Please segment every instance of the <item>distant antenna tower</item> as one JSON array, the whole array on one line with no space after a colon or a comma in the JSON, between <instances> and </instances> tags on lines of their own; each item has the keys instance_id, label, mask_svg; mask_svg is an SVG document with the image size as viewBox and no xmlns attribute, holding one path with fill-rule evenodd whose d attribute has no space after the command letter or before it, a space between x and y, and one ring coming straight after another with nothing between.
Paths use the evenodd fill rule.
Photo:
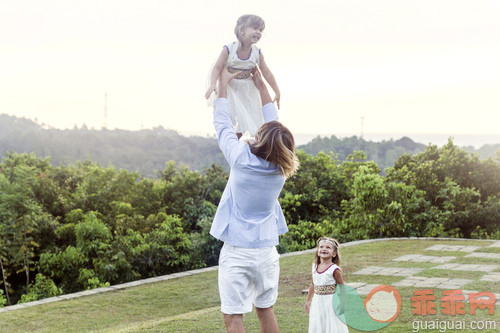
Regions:
<instances>
[{"instance_id":1,"label":"distant antenna tower","mask_svg":"<svg viewBox=\"0 0 500 333\"><path fill-rule=\"evenodd\" d=\"M362 140L364 133L364 120L365 116L361 116L361 132L360 137Z\"/></svg>"},{"instance_id":2,"label":"distant antenna tower","mask_svg":"<svg viewBox=\"0 0 500 333\"><path fill-rule=\"evenodd\" d=\"M104 96L104 128L107 129L108 125L108 120L107 103L107 93L105 93Z\"/></svg>"}]
</instances>

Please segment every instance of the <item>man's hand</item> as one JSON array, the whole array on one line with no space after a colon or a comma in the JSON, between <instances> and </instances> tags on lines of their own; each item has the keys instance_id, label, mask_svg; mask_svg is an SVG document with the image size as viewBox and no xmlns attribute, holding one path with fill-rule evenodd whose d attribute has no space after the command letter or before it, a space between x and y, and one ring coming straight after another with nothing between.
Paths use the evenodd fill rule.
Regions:
<instances>
[{"instance_id":1,"label":"man's hand","mask_svg":"<svg viewBox=\"0 0 500 333\"><path fill-rule=\"evenodd\" d=\"M265 84L262 78L262 76L259 69L256 67L255 67L252 72L252 79L254 82L254 83L258 90L261 90Z\"/></svg>"},{"instance_id":2,"label":"man's hand","mask_svg":"<svg viewBox=\"0 0 500 333\"><path fill-rule=\"evenodd\" d=\"M274 103L275 101L279 110L280 108L280 92L278 92L278 94L277 92L273 101Z\"/></svg>"},{"instance_id":3,"label":"man's hand","mask_svg":"<svg viewBox=\"0 0 500 333\"><path fill-rule=\"evenodd\" d=\"M236 73L231 73L226 69L228 68L224 68L221 72L220 76L219 77L219 92L218 97L221 98L226 98L227 96L227 86L231 80L238 76L241 72L242 71L234 72Z\"/></svg>"},{"instance_id":4,"label":"man's hand","mask_svg":"<svg viewBox=\"0 0 500 333\"><path fill-rule=\"evenodd\" d=\"M252 78L254 82L255 86L256 86L260 93L262 104L263 105L265 105L271 102L272 102L272 100L270 96L266 85L262 78L262 75L259 69L256 66L252 72Z\"/></svg>"}]
</instances>

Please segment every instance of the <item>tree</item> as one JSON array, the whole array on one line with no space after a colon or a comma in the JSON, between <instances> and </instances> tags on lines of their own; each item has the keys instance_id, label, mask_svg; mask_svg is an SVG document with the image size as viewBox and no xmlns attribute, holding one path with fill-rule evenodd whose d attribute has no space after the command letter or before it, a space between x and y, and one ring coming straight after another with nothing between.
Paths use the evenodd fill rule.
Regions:
<instances>
[{"instance_id":1,"label":"tree","mask_svg":"<svg viewBox=\"0 0 500 333\"><path fill-rule=\"evenodd\" d=\"M382 237L386 229L384 222L384 210L387 201L388 193L382 176L365 166L361 166L353 175L353 184L351 189L352 199L344 200L342 204L345 211L344 219L342 222L342 231L348 233L351 239L365 239L369 238ZM398 211L400 207L396 207Z\"/></svg>"},{"instance_id":2,"label":"tree","mask_svg":"<svg viewBox=\"0 0 500 333\"><path fill-rule=\"evenodd\" d=\"M441 235L470 237L473 231L478 228L486 229L485 221L491 219L484 219L483 212L486 207L496 207L490 204L498 201L500 190L500 164L491 159L480 161L477 155L469 153L457 147L450 139L447 144L441 148L434 145L429 145L424 152L411 157L407 155L400 157L392 169L388 169L387 180L397 183L402 183L419 191L420 208L420 213L411 217L418 218L420 224L426 224L426 226L419 225L425 235L432 236ZM494 215L493 220L500 221L500 215ZM493 222L494 227L500 222ZM488 230L496 229L488 226Z\"/></svg>"},{"instance_id":3,"label":"tree","mask_svg":"<svg viewBox=\"0 0 500 333\"><path fill-rule=\"evenodd\" d=\"M327 155L321 152L317 156L312 157L299 150L297 153L301 166L297 173L292 176L285 184L280 199L280 203L284 211L288 224L296 224L300 221L307 221L318 222L331 217L332 219L340 215L341 205L341 201L348 196L347 186L340 162L334 155Z\"/></svg>"},{"instance_id":4,"label":"tree","mask_svg":"<svg viewBox=\"0 0 500 333\"><path fill-rule=\"evenodd\" d=\"M0 217L6 238L3 242L8 245L8 256L12 258L9 262L10 266L16 269L16 273L24 271L25 275L25 286L28 290L30 281L30 274L35 256L35 248L40 245L34 240L33 234L38 221L42 215L42 210L34 198L33 191L33 187L37 180L37 170L33 167L25 165L18 165L10 170L10 179L0 174Z\"/></svg>"},{"instance_id":5,"label":"tree","mask_svg":"<svg viewBox=\"0 0 500 333\"><path fill-rule=\"evenodd\" d=\"M189 251L190 247L190 243L188 235L184 233L181 220L177 217L161 213L150 216L147 219L155 221L156 228L149 233L143 234L129 229L126 236L122 237L120 247L136 272L142 277L150 277L179 271L189 263L190 257Z\"/></svg>"}]
</instances>

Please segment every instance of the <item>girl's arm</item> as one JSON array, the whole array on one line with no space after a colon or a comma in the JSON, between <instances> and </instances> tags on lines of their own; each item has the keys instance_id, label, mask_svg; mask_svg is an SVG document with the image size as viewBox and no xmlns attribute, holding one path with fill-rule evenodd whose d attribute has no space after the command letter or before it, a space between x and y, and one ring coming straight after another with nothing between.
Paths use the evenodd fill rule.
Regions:
<instances>
[{"instance_id":1,"label":"girl's arm","mask_svg":"<svg viewBox=\"0 0 500 333\"><path fill-rule=\"evenodd\" d=\"M259 66L262 73L265 79L269 84L275 93L275 98L273 100L277 102L278 110L280 107L280 91L275 78L270 69L267 65L264 59L264 57L262 53L260 53L260 64Z\"/></svg>"},{"instance_id":2,"label":"girl's arm","mask_svg":"<svg viewBox=\"0 0 500 333\"><path fill-rule=\"evenodd\" d=\"M310 305L311 301L314 291L314 284L312 281L309 287L307 296L305 304L305 309L306 313L309 313L310 309Z\"/></svg>"},{"instance_id":3,"label":"girl's arm","mask_svg":"<svg viewBox=\"0 0 500 333\"><path fill-rule=\"evenodd\" d=\"M205 98L208 99L212 93L213 92L218 93L216 84L218 79L225 64L228 58L228 52L226 47L223 47L223 48L212 70L210 78L210 85L205 95Z\"/></svg>"},{"instance_id":4,"label":"girl's arm","mask_svg":"<svg viewBox=\"0 0 500 333\"><path fill-rule=\"evenodd\" d=\"M334 272L334 277L338 285L339 284L344 284L344 279L343 281L342 275L340 269L336 269Z\"/></svg>"}]
</instances>

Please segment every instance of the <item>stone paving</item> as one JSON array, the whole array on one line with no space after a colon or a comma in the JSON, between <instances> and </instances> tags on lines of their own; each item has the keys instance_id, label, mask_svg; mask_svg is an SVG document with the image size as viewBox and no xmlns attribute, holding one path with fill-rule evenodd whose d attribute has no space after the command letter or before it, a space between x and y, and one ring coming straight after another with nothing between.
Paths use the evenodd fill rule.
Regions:
<instances>
[{"instance_id":1,"label":"stone paving","mask_svg":"<svg viewBox=\"0 0 500 333\"><path fill-rule=\"evenodd\" d=\"M461 289L464 286L475 281L470 279L435 277L415 276L425 270L424 268L407 268L371 266L352 273L354 275L376 275L401 276L405 278L392 284L393 286L398 287L433 288L449 290ZM479 278L479 281L492 282L500 282L500 272L494 271L500 269L500 265L472 264L448 263L458 258L453 256L433 256L414 254L408 254L392 259L392 261L401 262L424 262L441 264L430 268L457 271L467 271L476 272L479 274L486 273ZM477 246L454 246L443 244L437 244L426 249L430 251L439 251L462 252L470 253L463 257L472 257L490 259L496 260L500 259L500 253L489 253L475 252L483 247ZM357 290L360 295L366 295L378 284L368 284L360 282L356 282L347 284ZM467 290L461 291L465 296L467 301L469 293L476 293L479 291ZM496 300L496 305L500 305L500 293L494 293ZM487 247L500 247L500 241L497 241Z\"/></svg>"},{"instance_id":2,"label":"stone paving","mask_svg":"<svg viewBox=\"0 0 500 333\"><path fill-rule=\"evenodd\" d=\"M425 249L427 250L440 251L444 251L465 252L473 252L481 248L482 247L476 246L464 246L458 245L454 246L450 245L438 244Z\"/></svg>"},{"instance_id":3,"label":"stone paving","mask_svg":"<svg viewBox=\"0 0 500 333\"><path fill-rule=\"evenodd\" d=\"M471 253L463 257L472 257L490 259L495 259L500 260L500 253L491 253L478 252L474 253Z\"/></svg>"},{"instance_id":4,"label":"stone paving","mask_svg":"<svg viewBox=\"0 0 500 333\"><path fill-rule=\"evenodd\" d=\"M500 266L496 265L471 264L449 263L445 264L433 267L433 269L442 269L446 270L463 271L468 271L487 272L491 272L498 268L500 268Z\"/></svg>"},{"instance_id":5,"label":"stone paving","mask_svg":"<svg viewBox=\"0 0 500 333\"><path fill-rule=\"evenodd\" d=\"M380 284L376 284L358 283L345 283L349 286L353 288L357 291L359 295L368 295L370 291L371 291Z\"/></svg>"},{"instance_id":6,"label":"stone paving","mask_svg":"<svg viewBox=\"0 0 500 333\"><path fill-rule=\"evenodd\" d=\"M489 246L487 247L500 247L500 240L499 240L495 242Z\"/></svg>"},{"instance_id":7,"label":"stone paving","mask_svg":"<svg viewBox=\"0 0 500 333\"><path fill-rule=\"evenodd\" d=\"M441 263L445 263L455 259L457 258L453 256L430 256L415 254L407 254L409 255L404 255L394 259L391 260L396 261L417 262L422 262Z\"/></svg>"},{"instance_id":8,"label":"stone paving","mask_svg":"<svg viewBox=\"0 0 500 333\"><path fill-rule=\"evenodd\" d=\"M482 277L478 280L483 281L500 282L500 272L490 272Z\"/></svg>"},{"instance_id":9,"label":"stone paving","mask_svg":"<svg viewBox=\"0 0 500 333\"><path fill-rule=\"evenodd\" d=\"M353 273L355 275L376 275L399 276L411 276L419 273L425 269L423 268L408 268L386 267L382 267L372 266Z\"/></svg>"},{"instance_id":10,"label":"stone paving","mask_svg":"<svg viewBox=\"0 0 500 333\"><path fill-rule=\"evenodd\" d=\"M393 283L392 286L427 288L450 289L448 290L458 289L467 284L473 282L473 280L467 279L442 278L438 277L411 276L410 276L398 282Z\"/></svg>"},{"instance_id":11,"label":"stone paving","mask_svg":"<svg viewBox=\"0 0 500 333\"><path fill-rule=\"evenodd\" d=\"M345 283L349 286L353 288L357 291L359 295L368 295L373 289L380 284L370 284L364 283L354 282L352 283ZM438 287L436 288L447 290L461 289L457 287L459 279L455 279L457 284L447 284L442 288ZM394 282L393 286L398 287L402 287L406 286L413 287L411 286L422 288L432 288L436 286L424 286L406 285L395 283ZM478 291L470 290L462 290L462 293L465 297L465 301L468 302L468 295L472 293L478 293ZM500 306L500 293L493 293L495 297L497 306ZM420 282L430 278L425 277L421 277ZM304 290L304 294L307 294L307 290ZM448 281L453 280L452 278ZM448 280L447 278L443 280Z\"/></svg>"}]
</instances>

